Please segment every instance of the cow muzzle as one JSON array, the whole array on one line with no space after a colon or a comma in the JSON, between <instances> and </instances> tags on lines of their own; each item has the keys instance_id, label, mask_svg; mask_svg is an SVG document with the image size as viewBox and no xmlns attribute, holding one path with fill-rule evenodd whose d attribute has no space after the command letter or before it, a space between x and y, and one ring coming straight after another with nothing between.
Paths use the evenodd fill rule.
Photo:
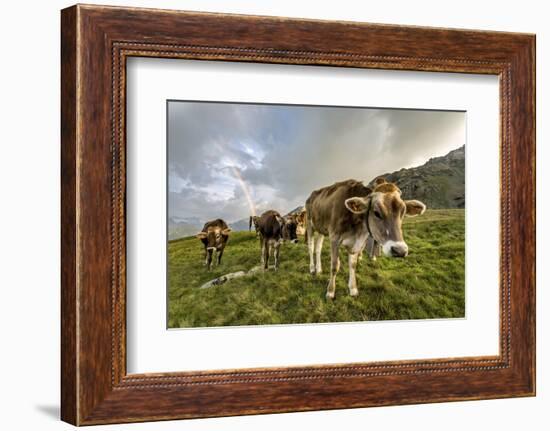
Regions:
<instances>
[{"instance_id":1,"label":"cow muzzle","mask_svg":"<svg viewBox=\"0 0 550 431\"><path fill-rule=\"evenodd\" d=\"M406 257L408 254L408 247L406 243L402 241L390 241L385 242L382 248L384 255L392 257Z\"/></svg>"}]
</instances>

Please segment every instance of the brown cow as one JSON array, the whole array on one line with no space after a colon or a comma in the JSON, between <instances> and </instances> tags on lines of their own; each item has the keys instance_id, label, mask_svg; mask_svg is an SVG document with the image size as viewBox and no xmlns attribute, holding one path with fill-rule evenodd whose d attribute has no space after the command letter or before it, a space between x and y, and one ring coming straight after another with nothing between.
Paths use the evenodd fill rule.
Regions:
<instances>
[{"instance_id":1,"label":"brown cow","mask_svg":"<svg viewBox=\"0 0 550 431\"><path fill-rule=\"evenodd\" d=\"M249 230L250 232L253 224L255 228L256 236L260 235L259 234L259 225L258 225L260 217L255 215L249 217Z\"/></svg>"},{"instance_id":2,"label":"brown cow","mask_svg":"<svg viewBox=\"0 0 550 431\"><path fill-rule=\"evenodd\" d=\"M306 211L304 207L299 207L285 216L285 219L292 220L297 225L296 229L297 235L305 235L305 229Z\"/></svg>"},{"instance_id":3,"label":"brown cow","mask_svg":"<svg viewBox=\"0 0 550 431\"><path fill-rule=\"evenodd\" d=\"M321 274L321 251L324 238L328 234L331 248L331 272L326 295L329 299L334 298L336 275L340 267L339 250L343 246L349 253L349 280L348 284L350 295L355 297L358 293L355 271L358 258L365 246L370 235L376 243L380 244L385 255L395 257L405 257L408 253L408 247L403 239L402 228L402 220L404 215L414 216L423 213L426 208L423 203L415 200L402 201L400 189L394 184L379 178L373 190L357 180L346 180L312 192L306 202L307 217L306 230L310 260L310 273Z\"/></svg>"},{"instance_id":4,"label":"brown cow","mask_svg":"<svg viewBox=\"0 0 550 431\"><path fill-rule=\"evenodd\" d=\"M272 210L268 210L259 217L258 223L261 245L261 263L266 271L268 268L268 261L271 254L271 250L274 250L274 268L277 269L279 264L280 249L281 243L285 240L295 243L297 242L296 229L296 223L291 219L285 219L276 211Z\"/></svg>"},{"instance_id":5,"label":"brown cow","mask_svg":"<svg viewBox=\"0 0 550 431\"><path fill-rule=\"evenodd\" d=\"M217 219L207 222L204 226L201 232L196 235L202 242L204 245L204 254L205 264L209 270L211 269L213 254L215 250L217 253L217 265L221 264L221 261L224 250L229 237L230 229L224 220L220 219Z\"/></svg>"}]
</instances>

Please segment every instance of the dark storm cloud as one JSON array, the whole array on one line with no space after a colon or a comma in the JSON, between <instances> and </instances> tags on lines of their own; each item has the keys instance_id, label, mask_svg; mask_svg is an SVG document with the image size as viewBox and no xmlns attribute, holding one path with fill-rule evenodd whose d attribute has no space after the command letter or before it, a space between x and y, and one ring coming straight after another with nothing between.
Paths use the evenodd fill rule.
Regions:
<instances>
[{"instance_id":1,"label":"dark storm cloud","mask_svg":"<svg viewBox=\"0 0 550 431\"><path fill-rule=\"evenodd\" d=\"M380 174L422 164L431 157L443 155L465 143L465 114L454 112L260 105L180 102L169 102L169 216L184 217L199 217L202 221L220 216L229 222L249 216L251 210L247 197L247 193L259 211L273 208L285 213L303 203L312 190L348 178L368 181Z\"/></svg>"}]
</instances>

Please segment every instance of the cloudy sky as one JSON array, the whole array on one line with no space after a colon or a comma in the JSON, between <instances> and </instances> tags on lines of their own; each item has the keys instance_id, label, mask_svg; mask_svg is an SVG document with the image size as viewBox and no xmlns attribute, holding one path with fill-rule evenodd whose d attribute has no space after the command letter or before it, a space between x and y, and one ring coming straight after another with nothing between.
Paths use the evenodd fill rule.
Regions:
<instances>
[{"instance_id":1,"label":"cloudy sky","mask_svg":"<svg viewBox=\"0 0 550 431\"><path fill-rule=\"evenodd\" d=\"M253 210L259 214L267 209L275 209L284 214L304 203L312 190L349 178L368 181L381 174L425 163L429 158L443 155L465 143L465 113L457 112L328 107L186 102L169 101L168 106L168 165L169 217L176 219L197 218L204 221L220 217L230 223L249 216Z\"/></svg>"}]
</instances>

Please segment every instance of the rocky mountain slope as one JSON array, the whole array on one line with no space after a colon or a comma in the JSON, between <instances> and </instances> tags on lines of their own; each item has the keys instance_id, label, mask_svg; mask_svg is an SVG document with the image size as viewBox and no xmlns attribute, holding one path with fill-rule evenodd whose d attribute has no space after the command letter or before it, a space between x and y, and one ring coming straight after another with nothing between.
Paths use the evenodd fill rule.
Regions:
<instances>
[{"instance_id":1,"label":"rocky mountain slope","mask_svg":"<svg viewBox=\"0 0 550 431\"><path fill-rule=\"evenodd\" d=\"M452 208L465 208L465 147L463 146L450 152L444 156L432 158L423 165L412 168L404 168L398 171L382 175L387 181L396 183L401 190L403 199L417 199L423 202L431 209Z\"/></svg>"}]
</instances>

